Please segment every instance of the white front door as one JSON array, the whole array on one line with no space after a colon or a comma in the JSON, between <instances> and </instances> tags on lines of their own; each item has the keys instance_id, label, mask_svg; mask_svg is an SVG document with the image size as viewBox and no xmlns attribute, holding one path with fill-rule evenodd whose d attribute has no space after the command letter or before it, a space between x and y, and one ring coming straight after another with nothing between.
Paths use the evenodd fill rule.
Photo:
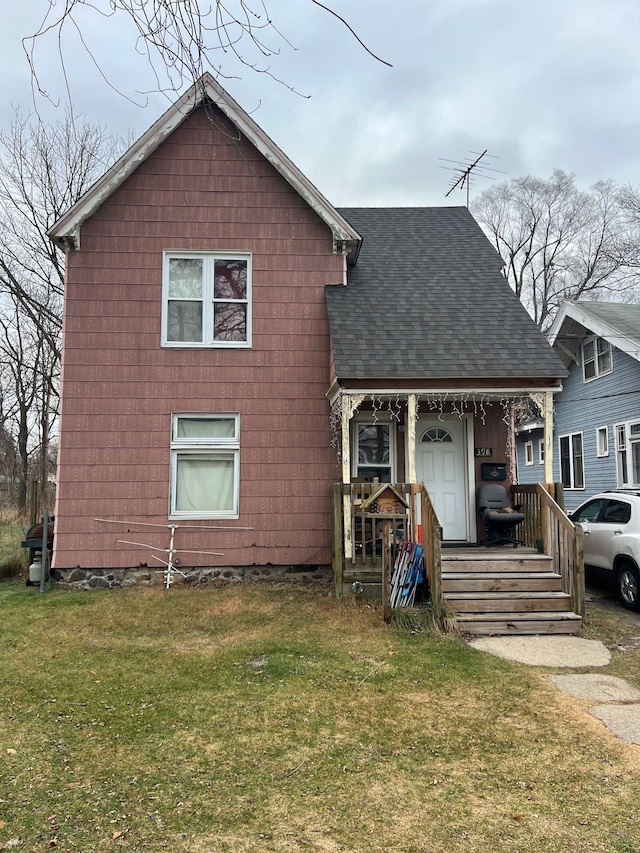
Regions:
<instances>
[{"instance_id":1,"label":"white front door","mask_svg":"<svg viewBox=\"0 0 640 853\"><path fill-rule=\"evenodd\" d=\"M424 483L442 526L444 540L461 541L468 541L468 523L466 465L466 425L464 420L457 417L449 418L421 418L417 422L416 437L416 469L418 480Z\"/></svg>"}]
</instances>

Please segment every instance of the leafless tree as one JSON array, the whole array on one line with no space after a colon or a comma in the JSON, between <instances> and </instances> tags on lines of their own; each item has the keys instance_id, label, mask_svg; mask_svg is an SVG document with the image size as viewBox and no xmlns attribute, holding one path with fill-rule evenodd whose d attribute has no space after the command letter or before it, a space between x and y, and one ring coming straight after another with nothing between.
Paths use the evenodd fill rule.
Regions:
<instances>
[{"instance_id":1,"label":"leafless tree","mask_svg":"<svg viewBox=\"0 0 640 853\"><path fill-rule=\"evenodd\" d=\"M24 509L30 464L35 456L44 461L38 476L44 489L48 478L45 462L49 457L48 448L57 415L64 258L47 236L47 231L59 216L74 204L116 157L124 143L107 135L101 127L70 118L49 127L15 113L10 132L0 134L0 393L3 404L3 424L7 435L13 436L19 467L19 505Z\"/></svg>"},{"instance_id":2,"label":"leafless tree","mask_svg":"<svg viewBox=\"0 0 640 853\"><path fill-rule=\"evenodd\" d=\"M505 262L505 273L512 287L535 321L546 331L563 300L613 298L623 300L638 286L638 276L632 264L630 248L637 243L640 229L629 217L629 206L620 187L609 181L600 181L585 192L577 188L574 176L556 169L549 180L543 180L529 176L504 183L483 192L470 208Z\"/></svg>"},{"instance_id":3,"label":"leafless tree","mask_svg":"<svg viewBox=\"0 0 640 853\"><path fill-rule=\"evenodd\" d=\"M62 3L48 0L48 10L42 23L34 34L23 39L23 45L32 73L32 81L41 95L49 96L38 72L37 47L47 39L55 39L61 67L68 87L67 60L64 45L73 43L90 57L107 83L115 88L100 64L89 36L89 15L121 21L133 28L135 51L146 58L153 73L159 91L179 91L199 79L206 69L223 78L231 78L237 69L249 69L266 74L282 83L270 65L284 46L291 46L282 29L271 16L265 0L91 0L66 0ZM295 0L318 7L347 29L364 50L378 61L390 65L368 48L345 18L320 0ZM65 40L68 33L74 41Z\"/></svg>"}]
</instances>

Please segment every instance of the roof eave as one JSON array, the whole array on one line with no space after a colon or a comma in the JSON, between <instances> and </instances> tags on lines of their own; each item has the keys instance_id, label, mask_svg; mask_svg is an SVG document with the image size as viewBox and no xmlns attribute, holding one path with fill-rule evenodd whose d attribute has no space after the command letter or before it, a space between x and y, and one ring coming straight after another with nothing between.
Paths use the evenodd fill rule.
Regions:
<instances>
[{"instance_id":1,"label":"roof eave","mask_svg":"<svg viewBox=\"0 0 640 853\"><path fill-rule=\"evenodd\" d=\"M50 239L64 250L80 249L80 227L160 144L180 125L187 115L207 99L217 105L248 140L252 143L330 228L333 236L334 251L345 255L350 263L355 263L362 238L320 192L221 86L208 71L182 95L128 150L48 232Z\"/></svg>"},{"instance_id":2,"label":"roof eave","mask_svg":"<svg viewBox=\"0 0 640 853\"><path fill-rule=\"evenodd\" d=\"M562 350L568 356L575 358L580 342L575 342L575 347L568 349L562 338L561 331L566 319L571 319L586 329L589 333L608 341L613 346L629 355L636 360L640 362L640 343L614 327L592 316L590 312L584 311L578 303L565 301L562 305L548 332L549 343L558 350Z\"/></svg>"}]
</instances>

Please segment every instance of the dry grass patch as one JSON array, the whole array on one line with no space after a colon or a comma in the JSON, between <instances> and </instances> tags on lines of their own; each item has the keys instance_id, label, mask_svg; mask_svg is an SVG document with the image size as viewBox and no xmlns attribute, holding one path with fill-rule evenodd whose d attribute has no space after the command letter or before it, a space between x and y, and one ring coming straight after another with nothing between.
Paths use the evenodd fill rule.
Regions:
<instances>
[{"instance_id":1,"label":"dry grass patch","mask_svg":"<svg viewBox=\"0 0 640 853\"><path fill-rule=\"evenodd\" d=\"M40 593L12 584L1 586L0 754L6 765L0 777L0 849L85 851L96 850L257 853L276 851L445 853L638 853L640 772L635 748L620 743L552 686L543 671L505 661L470 648L460 637L430 632L423 625L383 626L379 611L361 602L334 602L322 591L248 584L219 588Z\"/></svg>"}]
</instances>

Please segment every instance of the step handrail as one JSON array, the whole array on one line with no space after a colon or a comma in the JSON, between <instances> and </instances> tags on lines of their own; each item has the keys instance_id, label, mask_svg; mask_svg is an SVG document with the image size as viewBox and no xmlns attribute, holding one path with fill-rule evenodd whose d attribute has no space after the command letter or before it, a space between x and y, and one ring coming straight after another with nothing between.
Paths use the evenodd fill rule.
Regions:
<instances>
[{"instance_id":1,"label":"step handrail","mask_svg":"<svg viewBox=\"0 0 640 853\"><path fill-rule=\"evenodd\" d=\"M537 483L536 488L536 495L540 503L540 516L542 547L544 554L551 557L555 572L561 576L563 591L571 595L573 611L584 618L585 612L585 585L583 539L583 532L581 526L573 524L542 483Z\"/></svg>"}]
</instances>

